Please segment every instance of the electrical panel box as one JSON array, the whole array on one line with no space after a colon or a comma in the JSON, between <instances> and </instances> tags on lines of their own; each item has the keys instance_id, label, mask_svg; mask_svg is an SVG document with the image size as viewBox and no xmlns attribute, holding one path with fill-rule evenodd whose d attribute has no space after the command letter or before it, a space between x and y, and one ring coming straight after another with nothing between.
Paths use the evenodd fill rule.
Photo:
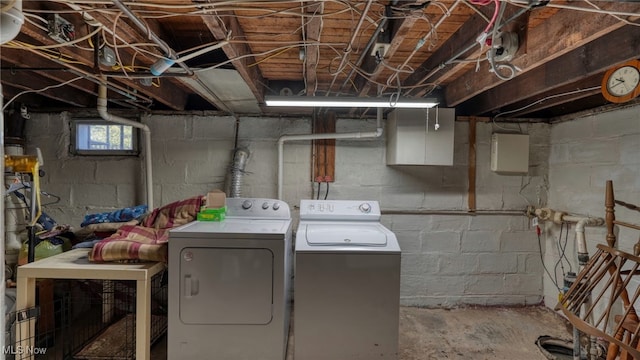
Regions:
<instances>
[{"instance_id":1,"label":"electrical panel box","mask_svg":"<svg viewBox=\"0 0 640 360\"><path fill-rule=\"evenodd\" d=\"M525 134L515 134L493 133L491 139L491 170L497 173L504 174L524 174L528 173L529 159L529 135Z\"/></svg>"},{"instance_id":2,"label":"electrical panel box","mask_svg":"<svg viewBox=\"0 0 640 360\"><path fill-rule=\"evenodd\" d=\"M396 109L388 114L386 131L387 137L387 148L386 159L387 165L444 165L449 166L453 165L455 117L455 108L431 108L429 109Z\"/></svg>"}]
</instances>

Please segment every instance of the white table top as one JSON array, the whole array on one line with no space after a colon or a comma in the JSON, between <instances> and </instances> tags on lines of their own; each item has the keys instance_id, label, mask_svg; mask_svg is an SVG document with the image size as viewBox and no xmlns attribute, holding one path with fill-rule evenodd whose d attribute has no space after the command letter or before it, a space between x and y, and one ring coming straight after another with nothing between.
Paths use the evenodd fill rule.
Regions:
<instances>
[{"instance_id":1,"label":"white table top","mask_svg":"<svg viewBox=\"0 0 640 360\"><path fill-rule=\"evenodd\" d=\"M139 280L148 279L165 268L165 264L160 262L120 263L115 262L99 263L93 263L88 260L88 254L91 249L75 249L60 254L23 265L18 267L18 277L31 278L81 279L101 279L124 280Z\"/></svg>"}]
</instances>

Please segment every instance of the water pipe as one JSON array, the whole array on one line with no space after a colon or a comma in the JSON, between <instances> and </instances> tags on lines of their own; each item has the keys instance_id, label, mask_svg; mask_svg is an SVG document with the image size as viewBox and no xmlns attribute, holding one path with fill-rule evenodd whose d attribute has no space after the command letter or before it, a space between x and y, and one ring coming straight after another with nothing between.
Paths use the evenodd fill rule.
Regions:
<instances>
[{"instance_id":1,"label":"water pipe","mask_svg":"<svg viewBox=\"0 0 640 360\"><path fill-rule=\"evenodd\" d=\"M585 226L603 226L605 222L603 218L596 218L570 215L565 212L558 211L548 208L538 208L528 207L527 214L538 218L544 221L551 221L557 224L561 224L564 222L576 223L575 231L576 235L576 244L578 259L578 269L582 270L587 263L589 259L585 235ZM581 360L580 334L578 329L574 325L573 332L573 360ZM596 338L590 337L590 345L591 349L596 349ZM592 354L589 348L586 353L593 358L596 354ZM587 307L590 302L588 299Z\"/></svg>"},{"instance_id":2,"label":"water pipe","mask_svg":"<svg viewBox=\"0 0 640 360\"><path fill-rule=\"evenodd\" d=\"M102 119L107 121L125 125L128 125L142 130L144 135L145 153L144 152L145 163L146 189L147 205L149 209L153 209L153 187L151 145L151 135L149 127L145 124L127 119L108 113L107 108L107 94L106 79L104 83L100 83L98 91L97 110Z\"/></svg>"},{"instance_id":3,"label":"water pipe","mask_svg":"<svg viewBox=\"0 0 640 360\"><path fill-rule=\"evenodd\" d=\"M377 126L375 131L365 132L335 133L302 134L298 135L283 135L278 140L278 168L277 191L277 198L282 200L283 196L284 163L284 143L288 141L318 140L333 139L366 139L377 138L381 136L383 132L382 123L382 108L377 108Z\"/></svg>"},{"instance_id":4,"label":"water pipe","mask_svg":"<svg viewBox=\"0 0 640 360\"><path fill-rule=\"evenodd\" d=\"M588 263L589 258L585 236L585 226L604 226L604 218L597 218L571 215L565 212L555 210L548 208L537 208L529 207L527 210L527 215L534 216L544 221L551 221L557 224L561 224L564 222L576 223L575 231L576 235L576 245L578 257L578 262L579 268L583 267Z\"/></svg>"}]
</instances>

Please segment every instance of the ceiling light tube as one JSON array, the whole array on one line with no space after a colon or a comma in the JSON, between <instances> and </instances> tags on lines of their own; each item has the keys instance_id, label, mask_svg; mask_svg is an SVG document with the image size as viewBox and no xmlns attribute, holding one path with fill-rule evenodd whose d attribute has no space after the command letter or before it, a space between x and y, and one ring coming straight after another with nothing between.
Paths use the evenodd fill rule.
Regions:
<instances>
[{"instance_id":1,"label":"ceiling light tube","mask_svg":"<svg viewBox=\"0 0 640 360\"><path fill-rule=\"evenodd\" d=\"M431 98L414 99L402 98L397 100L390 98L376 98L354 97L324 97L320 96L316 97L288 96L265 96L265 102L267 106L294 107L343 107L390 108L430 108L435 106L439 103L435 99Z\"/></svg>"}]
</instances>

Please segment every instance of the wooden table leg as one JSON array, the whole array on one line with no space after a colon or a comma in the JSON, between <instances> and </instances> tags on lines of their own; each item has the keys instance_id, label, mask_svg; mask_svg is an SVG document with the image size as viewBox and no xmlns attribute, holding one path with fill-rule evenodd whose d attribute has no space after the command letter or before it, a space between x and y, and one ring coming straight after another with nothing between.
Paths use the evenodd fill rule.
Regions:
<instances>
[{"instance_id":1,"label":"wooden table leg","mask_svg":"<svg viewBox=\"0 0 640 360\"><path fill-rule=\"evenodd\" d=\"M143 280L137 280L136 301L136 360L149 360L150 356L151 315L151 281L148 277Z\"/></svg>"},{"instance_id":2,"label":"wooden table leg","mask_svg":"<svg viewBox=\"0 0 640 360\"><path fill-rule=\"evenodd\" d=\"M16 328L16 342L14 350L16 353L16 359L33 359L33 351L35 344L35 330L36 318L31 318L27 311L35 307L35 291L36 279L21 277L18 274L16 293L16 311L17 315Z\"/></svg>"}]
</instances>

